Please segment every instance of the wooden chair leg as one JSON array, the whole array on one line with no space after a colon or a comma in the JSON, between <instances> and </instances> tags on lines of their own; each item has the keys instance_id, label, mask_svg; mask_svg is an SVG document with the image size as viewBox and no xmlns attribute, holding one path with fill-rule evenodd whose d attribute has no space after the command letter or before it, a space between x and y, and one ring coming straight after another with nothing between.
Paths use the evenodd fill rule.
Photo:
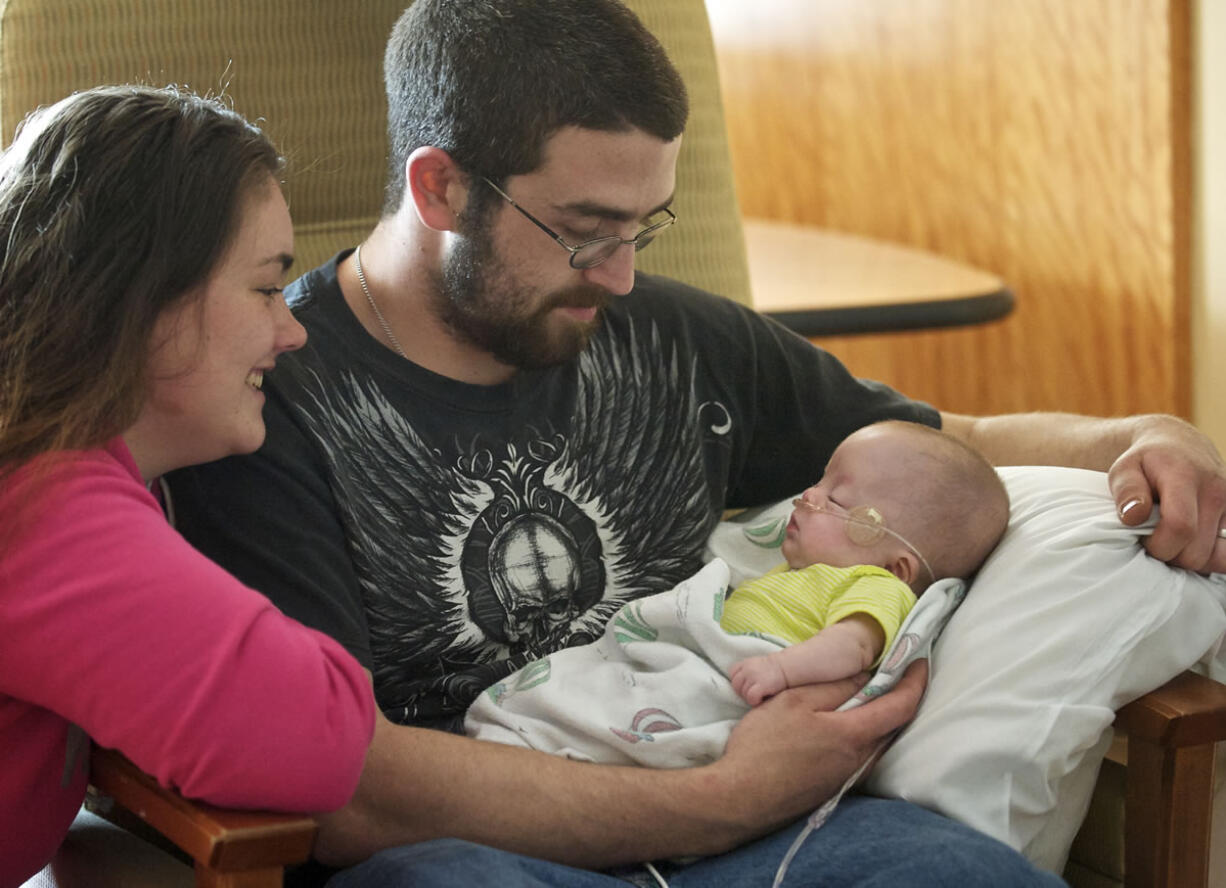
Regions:
<instances>
[{"instance_id":1,"label":"wooden chair leg","mask_svg":"<svg viewBox=\"0 0 1226 888\"><path fill-rule=\"evenodd\" d=\"M1209 846L1214 780L1214 747L1213 743L1183 747L1163 746L1134 736L1128 742L1128 770L1125 816L1125 888L1204 888L1208 881Z\"/></svg>"},{"instance_id":2,"label":"wooden chair leg","mask_svg":"<svg viewBox=\"0 0 1226 888\"><path fill-rule=\"evenodd\" d=\"M1125 888L1204 888L1207 883L1214 786L1215 743L1226 738L1226 685L1187 671L1160 688L1118 710L1115 724L1128 734L1125 812Z\"/></svg>"}]
</instances>

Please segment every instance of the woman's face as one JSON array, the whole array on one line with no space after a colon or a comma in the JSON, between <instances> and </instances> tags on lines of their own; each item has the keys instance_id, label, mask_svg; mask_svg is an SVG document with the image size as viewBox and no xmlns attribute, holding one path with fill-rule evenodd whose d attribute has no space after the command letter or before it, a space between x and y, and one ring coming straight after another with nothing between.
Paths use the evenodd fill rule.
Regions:
<instances>
[{"instance_id":1,"label":"woman's face","mask_svg":"<svg viewBox=\"0 0 1226 888\"><path fill-rule=\"evenodd\" d=\"M191 293L181 304L166 310L156 321L149 364L150 394L136 426L143 446L156 464L151 472L140 466L146 477L178 467L256 450L264 440L262 377L280 353L303 346L307 334L286 306L281 291L292 256L293 234L287 204L272 177L252 190L242 205L238 234L194 299Z\"/></svg>"}]
</instances>

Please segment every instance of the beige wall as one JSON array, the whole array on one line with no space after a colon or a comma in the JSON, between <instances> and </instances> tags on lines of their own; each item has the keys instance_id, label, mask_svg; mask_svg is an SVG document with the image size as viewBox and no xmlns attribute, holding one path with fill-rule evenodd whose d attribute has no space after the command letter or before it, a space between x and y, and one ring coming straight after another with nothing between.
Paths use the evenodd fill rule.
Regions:
<instances>
[{"instance_id":1,"label":"beige wall","mask_svg":"<svg viewBox=\"0 0 1226 888\"><path fill-rule=\"evenodd\" d=\"M1226 81L1226 5L1219 0L1198 0L1195 6L1195 52L1197 67L1195 104L1198 122L1194 140L1197 185L1195 203L1192 323L1194 356L1193 419L1213 438L1219 449L1226 453L1226 105L1221 101L1220 88Z\"/></svg>"},{"instance_id":2,"label":"beige wall","mask_svg":"<svg viewBox=\"0 0 1226 888\"><path fill-rule=\"evenodd\" d=\"M924 248L1000 275L1018 295L1017 310L1006 320L983 327L819 339L859 375L879 379L950 411L977 414L1040 410L1116 415L1162 411L1192 417L1190 124L1191 0L1020 0L991 4L980 0L709 0L740 204L745 215L808 224Z\"/></svg>"}]
</instances>

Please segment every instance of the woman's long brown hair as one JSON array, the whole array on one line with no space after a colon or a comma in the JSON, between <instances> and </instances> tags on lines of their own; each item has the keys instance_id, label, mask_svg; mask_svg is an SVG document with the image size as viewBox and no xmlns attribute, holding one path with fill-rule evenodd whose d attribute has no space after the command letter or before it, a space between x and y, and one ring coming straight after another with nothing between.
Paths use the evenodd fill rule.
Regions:
<instances>
[{"instance_id":1,"label":"woman's long brown hair","mask_svg":"<svg viewBox=\"0 0 1226 888\"><path fill-rule=\"evenodd\" d=\"M0 480L40 454L98 447L128 428L137 418L147 395L146 368L154 322L164 309L196 294L235 236L242 202L250 189L270 174L279 176L283 162L264 134L223 103L174 88L111 86L83 91L29 116L0 162Z\"/></svg>"}]
</instances>

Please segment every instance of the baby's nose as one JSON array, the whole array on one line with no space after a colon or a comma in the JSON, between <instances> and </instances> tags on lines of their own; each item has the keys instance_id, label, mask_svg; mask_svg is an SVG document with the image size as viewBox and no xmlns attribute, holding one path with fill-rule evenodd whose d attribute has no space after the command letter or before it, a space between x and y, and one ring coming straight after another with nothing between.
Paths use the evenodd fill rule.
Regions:
<instances>
[{"instance_id":1,"label":"baby's nose","mask_svg":"<svg viewBox=\"0 0 1226 888\"><path fill-rule=\"evenodd\" d=\"M824 498L819 490L815 486L804 491L801 496L793 500L793 506L797 508L803 508L812 512L822 511L822 502Z\"/></svg>"}]
</instances>

